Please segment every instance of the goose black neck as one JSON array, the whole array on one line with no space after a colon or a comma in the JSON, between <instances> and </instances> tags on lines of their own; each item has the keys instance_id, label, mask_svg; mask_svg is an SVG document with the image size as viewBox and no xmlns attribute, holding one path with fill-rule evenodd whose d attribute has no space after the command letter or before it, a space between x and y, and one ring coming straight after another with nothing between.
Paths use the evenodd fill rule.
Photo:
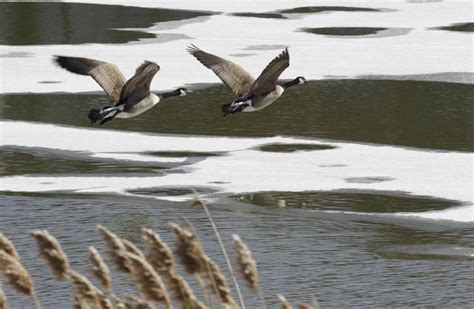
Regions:
<instances>
[{"instance_id":1,"label":"goose black neck","mask_svg":"<svg viewBox=\"0 0 474 309\"><path fill-rule=\"evenodd\" d=\"M281 86L284 88L285 88L285 89L293 86L299 84L298 78L297 78L293 80L285 83Z\"/></svg>"},{"instance_id":2,"label":"goose black neck","mask_svg":"<svg viewBox=\"0 0 474 309\"><path fill-rule=\"evenodd\" d=\"M180 91L178 90L173 90L175 91L166 92L162 93L159 95L161 99L164 99L176 96L179 96L180 95Z\"/></svg>"}]
</instances>

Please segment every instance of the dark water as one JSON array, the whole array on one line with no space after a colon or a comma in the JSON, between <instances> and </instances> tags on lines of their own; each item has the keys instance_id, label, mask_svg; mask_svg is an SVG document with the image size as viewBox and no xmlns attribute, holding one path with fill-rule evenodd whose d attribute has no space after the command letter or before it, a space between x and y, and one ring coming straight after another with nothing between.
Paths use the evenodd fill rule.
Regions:
<instances>
[{"instance_id":1,"label":"dark water","mask_svg":"<svg viewBox=\"0 0 474 309\"><path fill-rule=\"evenodd\" d=\"M459 23L448 26L445 26L433 28L433 29L440 30L444 30L462 32L474 32L474 22L468 22L466 23Z\"/></svg>"},{"instance_id":2,"label":"dark water","mask_svg":"<svg viewBox=\"0 0 474 309\"><path fill-rule=\"evenodd\" d=\"M61 44L108 43L125 43L147 38L156 38L155 34L140 31L124 30L115 30L119 28L148 28L159 22L182 20L208 15L210 13L167 9L158 9L111 5L76 3L70 3L48 2L44 3L32 2L0 2L0 45L28 45Z\"/></svg>"},{"instance_id":3,"label":"dark water","mask_svg":"<svg viewBox=\"0 0 474 309\"><path fill-rule=\"evenodd\" d=\"M281 14L275 13L257 13L247 12L243 12L241 13L234 13L231 15L242 17L250 17L263 18L282 19L286 19L286 17Z\"/></svg>"},{"instance_id":4,"label":"dark water","mask_svg":"<svg viewBox=\"0 0 474 309\"><path fill-rule=\"evenodd\" d=\"M304 28L300 30L310 33L323 35L342 36L360 36L374 34L389 28L371 27L322 27L320 28Z\"/></svg>"},{"instance_id":5,"label":"dark water","mask_svg":"<svg viewBox=\"0 0 474 309\"><path fill-rule=\"evenodd\" d=\"M305 7L298 7L290 9L281 10L273 12L258 13L250 12L246 12L232 13L232 15L242 17L268 18L275 19L284 19L288 18L286 14L305 14L316 13L339 12L381 12L382 10L372 8L358 7L331 6L330 6L309 6Z\"/></svg>"},{"instance_id":6,"label":"dark water","mask_svg":"<svg viewBox=\"0 0 474 309\"><path fill-rule=\"evenodd\" d=\"M474 89L472 85L451 83L407 81L375 80L323 80L310 82L300 87L291 88L275 103L260 113L242 113L223 117L220 111L220 104L231 102L233 98L228 90L223 86L213 86L197 90L190 96L163 101L159 106L135 118L124 120L118 119L108 123L104 127L112 129L167 133L254 137L259 136L290 135L386 144L447 150L474 151ZM0 96L0 113L3 119L33 121L79 126L91 127L86 116L89 110L109 103L103 94L9 94Z\"/></svg>"},{"instance_id":7,"label":"dark water","mask_svg":"<svg viewBox=\"0 0 474 309\"><path fill-rule=\"evenodd\" d=\"M372 8L360 7L354 7L334 6L309 6L305 7L300 7L289 9L287 9L279 11L281 13L311 13L332 12L379 12L382 10Z\"/></svg>"}]
</instances>

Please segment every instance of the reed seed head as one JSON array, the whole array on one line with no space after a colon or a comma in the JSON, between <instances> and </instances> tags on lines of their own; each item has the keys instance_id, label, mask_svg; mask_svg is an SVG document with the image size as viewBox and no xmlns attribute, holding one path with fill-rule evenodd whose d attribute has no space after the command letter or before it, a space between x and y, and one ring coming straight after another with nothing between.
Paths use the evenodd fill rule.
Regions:
<instances>
[{"instance_id":1,"label":"reed seed head","mask_svg":"<svg viewBox=\"0 0 474 309\"><path fill-rule=\"evenodd\" d=\"M127 257L130 262L132 278L135 284L142 294L148 300L163 302L166 306L170 307L170 302L168 294L162 281L159 275L147 261L143 258L134 254L127 253Z\"/></svg>"},{"instance_id":2,"label":"reed seed head","mask_svg":"<svg viewBox=\"0 0 474 309\"><path fill-rule=\"evenodd\" d=\"M278 299L281 305L281 308L284 309L292 309L292 306L290 304L283 295L279 294L277 294Z\"/></svg>"},{"instance_id":3,"label":"reed seed head","mask_svg":"<svg viewBox=\"0 0 474 309\"><path fill-rule=\"evenodd\" d=\"M169 284L171 288L176 299L181 303L183 308L192 309L203 309L206 307L202 303L197 300L192 290L184 278L180 275L171 270L168 275Z\"/></svg>"},{"instance_id":4,"label":"reed seed head","mask_svg":"<svg viewBox=\"0 0 474 309\"><path fill-rule=\"evenodd\" d=\"M122 238L123 239L121 239L124 245L125 249L127 253L131 253L140 257L146 259L146 258L142 251L130 241Z\"/></svg>"},{"instance_id":5,"label":"reed seed head","mask_svg":"<svg viewBox=\"0 0 474 309\"><path fill-rule=\"evenodd\" d=\"M13 244L4 234L0 233L0 250L2 250L8 254L14 257L15 259L20 260L20 257L15 248Z\"/></svg>"},{"instance_id":6,"label":"reed seed head","mask_svg":"<svg viewBox=\"0 0 474 309\"><path fill-rule=\"evenodd\" d=\"M1 281L0 283L0 309L7 309L9 308L6 296L3 291L1 285Z\"/></svg>"},{"instance_id":7,"label":"reed seed head","mask_svg":"<svg viewBox=\"0 0 474 309\"><path fill-rule=\"evenodd\" d=\"M259 287L259 276L257 268L256 261L252 257L251 251L250 251L245 243L241 239L239 235L233 234L234 243L237 254L237 259L240 266L240 271L244 279L250 288L256 292L258 291Z\"/></svg>"},{"instance_id":8,"label":"reed seed head","mask_svg":"<svg viewBox=\"0 0 474 309\"><path fill-rule=\"evenodd\" d=\"M51 235L45 230L35 230L30 232L30 234L35 240L37 244L41 258L45 259L49 266L51 271L56 278L56 279L61 280L67 279L67 275L69 270L68 260L59 243L56 238Z\"/></svg>"},{"instance_id":9,"label":"reed seed head","mask_svg":"<svg viewBox=\"0 0 474 309\"><path fill-rule=\"evenodd\" d=\"M81 300L83 299L89 303L93 305L94 308L103 309L113 309L112 303L106 298L102 292L98 289L84 276L72 270L68 272L70 280L73 285L74 289L75 300L77 299Z\"/></svg>"},{"instance_id":10,"label":"reed seed head","mask_svg":"<svg viewBox=\"0 0 474 309\"><path fill-rule=\"evenodd\" d=\"M226 280L219 267L215 262L208 258L206 261L209 268L210 274L212 277L212 279L215 284L217 288L218 295L224 305L228 308L240 308L235 302L231 295L229 287Z\"/></svg>"},{"instance_id":11,"label":"reed seed head","mask_svg":"<svg viewBox=\"0 0 474 309\"><path fill-rule=\"evenodd\" d=\"M311 306L303 303L299 303L298 305L297 303L297 308L300 309L315 309Z\"/></svg>"},{"instance_id":12,"label":"reed seed head","mask_svg":"<svg viewBox=\"0 0 474 309\"><path fill-rule=\"evenodd\" d=\"M93 266L91 270L92 274L98 279L105 288L109 290L111 289L111 285L110 272L108 267L97 250L92 246L90 246L89 249L89 257L93 265Z\"/></svg>"},{"instance_id":13,"label":"reed seed head","mask_svg":"<svg viewBox=\"0 0 474 309\"><path fill-rule=\"evenodd\" d=\"M127 309L154 309L156 308L153 302L150 302L133 295L128 295L128 293L125 297L125 303L124 301L125 307Z\"/></svg>"},{"instance_id":14,"label":"reed seed head","mask_svg":"<svg viewBox=\"0 0 474 309\"><path fill-rule=\"evenodd\" d=\"M172 252L168 245L163 241L161 240L160 236L150 229L142 228L142 237L148 252L147 259L154 268L159 272L169 272L174 266L174 260Z\"/></svg>"},{"instance_id":15,"label":"reed seed head","mask_svg":"<svg viewBox=\"0 0 474 309\"><path fill-rule=\"evenodd\" d=\"M108 250L107 251L111 259L116 266L119 271L125 272L129 273L131 271L128 265L126 255L127 251L123 242L119 237L104 226L98 225L98 229L102 236Z\"/></svg>"},{"instance_id":16,"label":"reed seed head","mask_svg":"<svg viewBox=\"0 0 474 309\"><path fill-rule=\"evenodd\" d=\"M34 289L33 282L28 272L17 259L3 251L0 251L0 270L2 270L10 285L20 292L27 295L34 296Z\"/></svg>"},{"instance_id":17,"label":"reed seed head","mask_svg":"<svg viewBox=\"0 0 474 309\"><path fill-rule=\"evenodd\" d=\"M178 257L188 273L193 274L199 273L203 273L207 272L206 264L206 259L207 257L203 249L194 232L188 229L185 229L173 223L169 223L172 229L176 235L177 238L176 243L176 248L175 252Z\"/></svg>"}]
</instances>

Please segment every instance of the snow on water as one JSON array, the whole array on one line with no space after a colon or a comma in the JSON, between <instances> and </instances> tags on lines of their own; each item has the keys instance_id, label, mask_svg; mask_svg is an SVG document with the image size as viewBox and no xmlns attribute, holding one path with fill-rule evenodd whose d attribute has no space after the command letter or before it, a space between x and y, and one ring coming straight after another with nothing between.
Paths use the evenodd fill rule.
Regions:
<instances>
[{"instance_id":1,"label":"snow on water","mask_svg":"<svg viewBox=\"0 0 474 309\"><path fill-rule=\"evenodd\" d=\"M4 77L0 84L0 93L23 92L49 92L60 91L75 92L101 90L91 78L71 74L53 65L51 61L54 54L90 57L116 63L126 76L131 76L138 65L145 59L158 62L162 69L152 82L152 88L158 90L168 89L185 84L218 82L218 78L185 52L185 47L192 43L208 51L225 57L242 65L254 75L258 75L268 62L279 53L280 49L258 48L258 45L269 45L290 46L291 66L283 73L282 78L292 78L302 75L310 79L319 79L328 76L342 76L351 77L370 74L399 75L450 72L474 72L472 57L472 34L428 29L433 27L471 21L473 5L471 1L452 1L415 4L402 1L297 1L172 1L112 1L108 3L155 7L219 11L224 13L237 12L264 12L301 6L327 5L354 6L389 9L382 12L336 12L317 14L299 14L293 18L284 19L251 18L219 14L184 22L159 23L145 31L158 34L179 34L191 37L167 42L156 42L149 40L124 44L43 45L39 46L1 46L1 55L18 55L28 53L29 57L0 57L0 76ZM297 31L305 27L362 27L411 28L406 35L378 38L361 38L351 39L330 37ZM248 47L257 46L247 57L229 56L245 52ZM61 83L43 83L53 80ZM85 1L99 3L103 1Z\"/></svg>"},{"instance_id":2,"label":"snow on water","mask_svg":"<svg viewBox=\"0 0 474 309\"><path fill-rule=\"evenodd\" d=\"M60 151L74 151L81 155L111 160L154 161L158 164L173 162L185 173L172 173L146 177L107 174L82 176L70 175L14 176L1 178L1 190L24 192L58 191L93 192L129 194L125 192L132 189L176 186L193 187L209 187L225 193L235 193L269 191L293 191L350 189L355 190L400 192L456 200L465 205L473 203L472 182L472 165L474 154L458 152L437 152L388 146L371 145L285 137L257 138L238 138L195 136L177 136L67 127L45 124L3 121L0 126L2 132L0 146L40 147ZM441 211L420 213L399 213L398 216L416 216L424 218L474 222L474 206L461 206ZM303 151L288 153L261 151L257 148L270 143L287 143L331 144L335 149ZM167 158L146 155L151 151L176 151L217 152L223 154L189 162L182 158ZM347 180L364 178L385 180L377 182L356 182Z\"/></svg>"}]
</instances>

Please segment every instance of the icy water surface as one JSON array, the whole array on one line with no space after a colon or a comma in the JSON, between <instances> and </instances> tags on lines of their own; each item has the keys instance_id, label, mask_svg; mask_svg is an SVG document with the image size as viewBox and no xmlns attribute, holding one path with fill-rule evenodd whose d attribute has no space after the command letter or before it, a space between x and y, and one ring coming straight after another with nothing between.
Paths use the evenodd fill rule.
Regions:
<instances>
[{"instance_id":1,"label":"icy water surface","mask_svg":"<svg viewBox=\"0 0 474 309\"><path fill-rule=\"evenodd\" d=\"M0 27L0 45L30 45L63 44L106 43L125 43L142 39L153 39L161 36L142 31L124 30L126 28L148 28L156 23L182 20L209 15L209 13L164 9L153 9L112 5L77 3L68 3L50 2L46 3L24 2L0 2L0 18L2 27Z\"/></svg>"},{"instance_id":2,"label":"icy water surface","mask_svg":"<svg viewBox=\"0 0 474 309\"><path fill-rule=\"evenodd\" d=\"M251 249L259 267L262 289L270 308L277 307L275 293L284 294L292 303L309 302L314 294L324 308L403 308L408 307L471 308L474 303L474 209L472 165L474 158L474 102L471 41L472 23L466 16L470 4L383 2L346 3L342 1L315 3L256 2L252 3L159 1L136 4L144 7L74 3L0 3L0 33L2 77L0 100L0 231L13 241L33 277L43 308L68 308L72 298L69 285L55 282L38 256L28 230L44 227L57 237L69 257L72 268L88 275L87 247L93 245L105 253L95 225L101 224L141 246L140 228L153 228L172 246L174 239L167 224L183 215L193 223L209 255L227 272L219 247L203 209L190 207L194 190L198 191L208 204L228 249L232 250L231 234L238 233ZM62 71L50 62L54 54L93 57L113 62L129 77L144 59L158 62L162 69L151 87L161 91L184 84L195 92L190 96L173 98L130 120L116 119L103 126L88 123L87 111L109 103L92 79ZM185 46L191 43L234 61L256 74L281 50L289 45L291 65L281 78L303 75L310 81L304 85L288 89L278 101L261 112L221 116L220 105L234 100L229 91L206 69L185 52ZM4 286L11 308L32 308L31 300ZM119 294L134 290L123 275L113 270L114 291ZM242 284L248 309L257 307L258 299ZM320 34L305 33L301 28L318 29ZM196 288L193 277L188 280Z\"/></svg>"}]
</instances>

